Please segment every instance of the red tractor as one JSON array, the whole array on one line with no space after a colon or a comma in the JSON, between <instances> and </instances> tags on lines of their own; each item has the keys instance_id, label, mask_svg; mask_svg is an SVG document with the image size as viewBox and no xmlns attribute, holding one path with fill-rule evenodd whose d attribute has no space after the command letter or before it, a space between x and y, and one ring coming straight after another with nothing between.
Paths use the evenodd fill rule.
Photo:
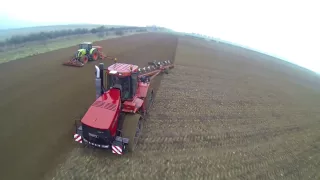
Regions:
<instances>
[{"instance_id":1,"label":"red tractor","mask_svg":"<svg viewBox=\"0 0 320 180\"><path fill-rule=\"evenodd\" d=\"M146 117L153 102L154 95L154 91L150 85L151 80L156 76L164 72L168 74L168 70L174 67L169 60L162 62L151 62L152 65L147 67L141 68L135 65L120 63L115 63L106 69L104 68L104 64L100 63L99 67L95 65L96 71L96 100L89 108L81 120L80 124L76 125L76 131L74 135L74 141L99 148L111 149L112 153L121 155L128 150L132 152L135 148L142 131L143 121Z\"/></svg>"}]
</instances>

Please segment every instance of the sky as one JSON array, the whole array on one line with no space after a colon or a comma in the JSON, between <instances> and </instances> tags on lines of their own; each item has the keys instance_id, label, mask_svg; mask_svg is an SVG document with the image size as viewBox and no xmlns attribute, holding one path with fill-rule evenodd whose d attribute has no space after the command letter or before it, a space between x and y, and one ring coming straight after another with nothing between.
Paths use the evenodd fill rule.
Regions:
<instances>
[{"instance_id":1,"label":"sky","mask_svg":"<svg viewBox=\"0 0 320 180\"><path fill-rule=\"evenodd\" d=\"M192 32L204 34L253 48L269 54L292 62L309 69L320 73L320 51L316 52L320 47L318 42L320 42L320 27L319 23L320 11L320 2L316 0L215 0L163 0L159 1L143 0L95 0L91 1L85 0L57 0L53 1L27 0L11 0L9 1L4 1L0 7L0 14L4 14L10 17L35 23L44 24L89 23L95 24L134 25L142 26L149 25L156 25L170 28L177 31ZM95 7L95 12L91 11Z\"/></svg>"}]
</instances>

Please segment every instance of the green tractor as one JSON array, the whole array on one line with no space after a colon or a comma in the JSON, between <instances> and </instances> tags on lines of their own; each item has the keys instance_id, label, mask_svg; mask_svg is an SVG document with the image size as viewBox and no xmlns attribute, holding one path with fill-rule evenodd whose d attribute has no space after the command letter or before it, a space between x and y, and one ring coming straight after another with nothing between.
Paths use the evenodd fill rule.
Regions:
<instances>
[{"instance_id":1,"label":"green tractor","mask_svg":"<svg viewBox=\"0 0 320 180\"><path fill-rule=\"evenodd\" d=\"M76 66L81 67L89 61L95 61L99 59L103 59L106 57L102 52L102 47L100 46L92 46L92 42L84 42L80 44L79 43L79 48L72 58L68 61L62 64L70 66Z\"/></svg>"}]
</instances>

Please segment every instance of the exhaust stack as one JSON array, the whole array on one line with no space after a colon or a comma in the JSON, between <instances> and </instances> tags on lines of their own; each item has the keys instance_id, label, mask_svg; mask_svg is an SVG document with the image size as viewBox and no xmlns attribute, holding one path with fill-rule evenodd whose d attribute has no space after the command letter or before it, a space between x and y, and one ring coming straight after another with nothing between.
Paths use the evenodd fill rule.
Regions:
<instances>
[{"instance_id":1,"label":"exhaust stack","mask_svg":"<svg viewBox=\"0 0 320 180\"><path fill-rule=\"evenodd\" d=\"M103 95L105 91L104 80L104 63L100 63L99 65L100 73L100 80L101 78L100 85L100 95Z\"/></svg>"},{"instance_id":2,"label":"exhaust stack","mask_svg":"<svg viewBox=\"0 0 320 180\"><path fill-rule=\"evenodd\" d=\"M99 67L95 65L96 73L95 83L96 89L96 99L98 99L100 97L101 93L101 81L102 81L100 77L100 71Z\"/></svg>"},{"instance_id":3,"label":"exhaust stack","mask_svg":"<svg viewBox=\"0 0 320 180\"><path fill-rule=\"evenodd\" d=\"M100 62L99 67L95 65L96 73L95 83L96 91L96 99L98 99L104 92L104 86L103 82L104 74L104 65L105 64L101 63Z\"/></svg>"}]
</instances>

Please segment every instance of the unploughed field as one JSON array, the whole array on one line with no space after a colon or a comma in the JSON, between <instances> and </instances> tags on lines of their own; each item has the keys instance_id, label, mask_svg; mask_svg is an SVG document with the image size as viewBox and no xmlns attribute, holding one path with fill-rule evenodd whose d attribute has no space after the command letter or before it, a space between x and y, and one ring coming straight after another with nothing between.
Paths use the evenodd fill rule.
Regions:
<instances>
[{"instance_id":1,"label":"unploughed field","mask_svg":"<svg viewBox=\"0 0 320 180\"><path fill-rule=\"evenodd\" d=\"M0 64L8 62L14 60L22 60L27 57L52 51L57 50L62 48L66 48L72 46L77 45L80 43L90 41L90 42L95 41L100 41L113 38L118 38L117 34L116 36L114 32L110 32L108 36L100 37L96 36L98 35L91 34L77 35L58 38L45 41L38 41L26 43L25 45L20 45L20 47L12 47L0 49ZM142 32L126 32L121 36L126 36L140 33Z\"/></svg>"},{"instance_id":2,"label":"unploughed field","mask_svg":"<svg viewBox=\"0 0 320 180\"><path fill-rule=\"evenodd\" d=\"M72 139L73 126L74 120L80 117L95 99L94 78L94 63L90 63L82 68L65 67L60 64L75 51L76 47L59 50L0 65L0 123L1 162L0 179L65 179L218 179L320 179L320 173L320 95L319 78L313 74L291 65L254 52L219 43L196 40L189 37L179 37L172 35L156 33L148 33L97 42L111 55L117 57L119 61L144 65L149 61L175 59L175 67L169 74L159 78L152 86L158 89L152 112L144 127L143 134L136 152L119 157L97 149L80 148ZM106 65L112 64L106 60Z\"/></svg>"}]
</instances>

